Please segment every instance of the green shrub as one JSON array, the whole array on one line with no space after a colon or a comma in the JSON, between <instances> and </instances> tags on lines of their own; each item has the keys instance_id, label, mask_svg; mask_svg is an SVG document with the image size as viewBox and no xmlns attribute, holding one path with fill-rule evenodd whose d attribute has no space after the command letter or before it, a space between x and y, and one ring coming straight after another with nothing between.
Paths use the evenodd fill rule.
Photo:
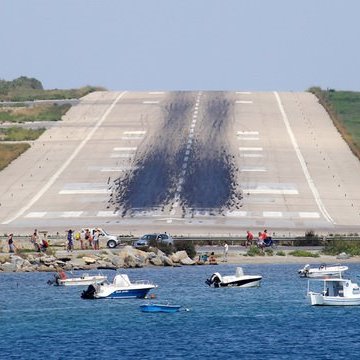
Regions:
<instances>
[{"instance_id":1,"label":"green shrub","mask_svg":"<svg viewBox=\"0 0 360 360\"><path fill-rule=\"evenodd\" d=\"M265 253L261 251L261 249L256 246L251 246L249 250L247 252L247 256L264 256L265 254Z\"/></svg>"},{"instance_id":2,"label":"green shrub","mask_svg":"<svg viewBox=\"0 0 360 360\"><path fill-rule=\"evenodd\" d=\"M189 257L193 259L196 255L196 253L195 246L192 241L182 240L175 240L174 242L174 246L176 251L186 251Z\"/></svg>"},{"instance_id":3,"label":"green shrub","mask_svg":"<svg viewBox=\"0 0 360 360\"><path fill-rule=\"evenodd\" d=\"M269 248L265 249L265 254L269 256L273 256L274 254L273 250Z\"/></svg>"},{"instance_id":4,"label":"green shrub","mask_svg":"<svg viewBox=\"0 0 360 360\"><path fill-rule=\"evenodd\" d=\"M316 258L320 256L319 255L318 253L314 253L304 250L297 250L289 252L289 256L290 255L297 257L312 257Z\"/></svg>"},{"instance_id":5,"label":"green shrub","mask_svg":"<svg viewBox=\"0 0 360 360\"><path fill-rule=\"evenodd\" d=\"M337 255L343 252L353 256L357 256L360 255L360 241L354 240L353 241L349 240L332 240L326 242L323 252L328 255Z\"/></svg>"},{"instance_id":6,"label":"green shrub","mask_svg":"<svg viewBox=\"0 0 360 360\"><path fill-rule=\"evenodd\" d=\"M278 256L286 256L285 252L281 250L279 251L277 251L276 254Z\"/></svg>"}]
</instances>

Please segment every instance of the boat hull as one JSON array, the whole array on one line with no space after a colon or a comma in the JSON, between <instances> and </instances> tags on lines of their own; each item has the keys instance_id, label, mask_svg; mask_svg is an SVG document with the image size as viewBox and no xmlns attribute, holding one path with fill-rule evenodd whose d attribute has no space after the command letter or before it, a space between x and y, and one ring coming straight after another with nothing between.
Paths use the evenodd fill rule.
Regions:
<instances>
[{"instance_id":1,"label":"boat hull","mask_svg":"<svg viewBox=\"0 0 360 360\"><path fill-rule=\"evenodd\" d=\"M148 293L151 289L152 288L145 288L143 289L137 289L127 290L129 289L124 290L118 289L120 290L116 290L109 294L106 294L98 293L94 295L94 298L99 299L128 299L137 298L141 299L145 298Z\"/></svg>"},{"instance_id":2,"label":"boat hull","mask_svg":"<svg viewBox=\"0 0 360 360\"><path fill-rule=\"evenodd\" d=\"M222 282L219 284L221 288L222 287L241 287L245 288L252 287L258 287L260 286L262 277L258 277L258 278L249 279L232 281L233 282Z\"/></svg>"},{"instance_id":3,"label":"boat hull","mask_svg":"<svg viewBox=\"0 0 360 360\"><path fill-rule=\"evenodd\" d=\"M104 276L97 276L99 277L81 278L76 278L60 280L57 281L56 285L61 286L88 286L92 284L100 284L105 282L107 278Z\"/></svg>"},{"instance_id":4,"label":"boat hull","mask_svg":"<svg viewBox=\"0 0 360 360\"><path fill-rule=\"evenodd\" d=\"M309 293L311 304L311 305L316 306L360 306L360 297L356 298L352 298L336 297L325 296L319 293Z\"/></svg>"}]
</instances>

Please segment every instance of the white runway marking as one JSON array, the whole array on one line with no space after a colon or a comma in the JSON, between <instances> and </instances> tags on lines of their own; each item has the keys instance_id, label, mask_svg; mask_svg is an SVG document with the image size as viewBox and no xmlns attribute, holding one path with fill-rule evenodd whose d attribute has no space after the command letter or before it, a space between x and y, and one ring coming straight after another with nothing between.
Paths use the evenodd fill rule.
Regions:
<instances>
[{"instance_id":1,"label":"white runway marking","mask_svg":"<svg viewBox=\"0 0 360 360\"><path fill-rule=\"evenodd\" d=\"M239 170L242 172L265 172L267 171L266 168L262 167L244 167Z\"/></svg>"},{"instance_id":2,"label":"white runway marking","mask_svg":"<svg viewBox=\"0 0 360 360\"><path fill-rule=\"evenodd\" d=\"M244 95L248 95L252 94L252 92L246 91L237 91L236 94Z\"/></svg>"},{"instance_id":3,"label":"white runway marking","mask_svg":"<svg viewBox=\"0 0 360 360\"><path fill-rule=\"evenodd\" d=\"M321 199L318 191L313 181L309 172L305 161L299 147L291 127L285 111L282 104L279 94L276 92L274 92L284 123L293 146L308 184L320 211L326 220L331 223L335 224L334 220L332 219L330 215L327 211Z\"/></svg>"},{"instance_id":4,"label":"white runway marking","mask_svg":"<svg viewBox=\"0 0 360 360\"><path fill-rule=\"evenodd\" d=\"M48 213L46 212L31 212L27 214L26 213L25 218L42 218Z\"/></svg>"},{"instance_id":5,"label":"white runway marking","mask_svg":"<svg viewBox=\"0 0 360 360\"><path fill-rule=\"evenodd\" d=\"M107 189L65 189L58 192L60 193L57 194L64 195L68 195L85 194L107 194L111 191Z\"/></svg>"},{"instance_id":6,"label":"white runway marking","mask_svg":"<svg viewBox=\"0 0 360 360\"><path fill-rule=\"evenodd\" d=\"M226 216L231 217L245 217L249 214L248 213L247 211L230 211L226 213Z\"/></svg>"},{"instance_id":7,"label":"white runway marking","mask_svg":"<svg viewBox=\"0 0 360 360\"><path fill-rule=\"evenodd\" d=\"M320 218L320 214L317 212L299 212L299 217L302 218Z\"/></svg>"},{"instance_id":8,"label":"white runway marking","mask_svg":"<svg viewBox=\"0 0 360 360\"><path fill-rule=\"evenodd\" d=\"M250 100L238 100L237 99L236 104L251 104L254 102Z\"/></svg>"},{"instance_id":9,"label":"white runway marking","mask_svg":"<svg viewBox=\"0 0 360 360\"><path fill-rule=\"evenodd\" d=\"M249 141L258 141L261 139L258 137L240 137L238 134L238 140Z\"/></svg>"},{"instance_id":10,"label":"white runway marking","mask_svg":"<svg viewBox=\"0 0 360 360\"><path fill-rule=\"evenodd\" d=\"M82 215L83 211L66 211L62 213L61 212L60 217L67 218L80 217Z\"/></svg>"},{"instance_id":11,"label":"white runway marking","mask_svg":"<svg viewBox=\"0 0 360 360\"><path fill-rule=\"evenodd\" d=\"M237 131L237 135L259 135L259 132L257 131Z\"/></svg>"},{"instance_id":12,"label":"white runway marking","mask_svg":"<svg viewBox=\"0 0 360 360\"><path fill-rule=\"evenodd\" d=\"M244 193L255 194L264 194L283 195L298 195L298 191L295 189L284 189L268 188L259 186L259 187L250 188L244 189Z\"/></svg>"},{"instance_id":13,"label":"white runway marking","mask_svg":"<svg viewBox=\"0 0 360 360\"><path fill-rule=\"evenodd\" d=\"M262 154L258 154L254 153L255 154L249 153L241 153L240 156L246 158L244 157L249 158L262 158L263 156Z\"/></svg>"},{"instance_id":14,"label":"white runway marking","mask_svg":"<svg viewBox=\"0 0 360 360\"><path fill-rule=\"evenodd\" d=\"M162 91L152 91L148 93L151 95L162 95L165 93Z\"/></svg>"},{"instance_id":15,"label":"white runway marking","mask_svg":"<svg viewBox=\"0 0 360 360\"><path fill-rule=\"evenodd\" d=\"M134 153L113 153L115 154L111 154L110 157L111 158L129 158L134 156Z\"/></svg>"},{"instance_id":16,"label":"white runway marking","mask_svg":"<svg viewBox=\"0 0 360 360\"><path fill-rule=\"evenodd\" d=\"M118 213L117 212L109 211L98 211L96 215L98 217L117 217L118 215Z\"/></svg>"},{"instance_id":17,"label":"white runway marking","mask_svg":"<svg viewBox=\"0 0 360 360\"><path fill-rule=\"evenodd\" d=\"M157 104L160 102L158 101L143 101L143 104Z\"/></svg>"},{"instance_id":18,"label":"white runway marking","mask_svg":"<svg viewBox=\"0 0 360 360\"><path fill-rule=\"evenodd\" d=\"M145 137L141 136L138 136L135 135L131 136L123 136L119 139L124 140L141 140Z\"/></svg>"},{"instance_id":19,"label":"white runway marking","mask_svg":"<svg viewBox=\"0 0 360 360\"><path fill-rule=\"evenodd\" d=\"M274 211L264 211L263 213L263 217L272 218L279 218L283 216L282 212Z\"/></svg>"},{"instance_id":20,"label":"white runway marking","mask_svg":"<svg viewBox=\"0 0 360 360\"><path fill-rule=\"evenodd\" d=\"M263 148L261 147L239 147L239 151L263 151Z\"/></svg>"},{"instance_id":21,"label":"white runway marking","mask_svg":"<svg viewBox=\"0 0 360 360\"><path fill-rule=\"evenodd\" d=\"M127 171L135 169L135 167L129 166L121 166L119 167L105 167L100 170L102 172L116 172Z\"/></svg>"},{"instance_id":22,"label":"white runway marking","mask_svg":"<svg viewBox=\"0 0 360 360\"><path fill-rule=\"evenodd\" d=\"M22 215L42 197L55 182L59 177L75 158L90 139L106 119L117 103L126 93L126 91L119 94L106 111L103 115L87 135L81 142L70 156L54 174L55 175L51 176L47 183L44 184L40 190L35 196L31 198L29 202L18 211L14 216L3 222L3 224L8 224L16 219Z\"/></svg>"},{"instance_id":23,"label":"white runway marking","mask_svg":"<svg viewBox=\"0 0 360 360\"><path fill-rule=\"evenodd\" d=\"M136 151L137 149L137 147L117 147L113 148L113 151Z\"/></svg>"}]
</instances>

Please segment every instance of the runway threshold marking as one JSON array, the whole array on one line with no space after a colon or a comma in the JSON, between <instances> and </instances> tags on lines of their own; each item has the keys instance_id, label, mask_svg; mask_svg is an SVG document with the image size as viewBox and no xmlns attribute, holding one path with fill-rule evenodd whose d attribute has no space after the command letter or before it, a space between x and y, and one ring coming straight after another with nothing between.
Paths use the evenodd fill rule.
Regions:
<instances>
[{"instance_id":1,"label":"runway threshold marking","mask_svg":"<svg viewBox=\"0 0 360 360\"><path fill-rule=\"evenodd\" d=\"M294 134L291 128L289 121L278 92L274 92L275 97L286 128L291 141L301 166L303 172L316 203L321 213L326 220L331 223L335 225L335 221L331 217L324 205L321 199L318 191L310 174L303 156L301 152Z\"/></svg>"},{"instance_id":2,"label":"runway threshold marking","mask_svg":"<svg viewBox=\"0 0 360 360\"><path fill-rule=\"evenodd\" d=\"M15 220L22 215L42 197L55 182L59 177L67 168L83 148L106 119L117 103L127 92L125 91L120 93L105 112L103 115L87 135L79 144L75 150L70 156L50 178L47 183L45 183L35 196L32 197L28 203L24 206L12 217L3 222L2 224L8 224Z\"/></svg>"}]
</instances>

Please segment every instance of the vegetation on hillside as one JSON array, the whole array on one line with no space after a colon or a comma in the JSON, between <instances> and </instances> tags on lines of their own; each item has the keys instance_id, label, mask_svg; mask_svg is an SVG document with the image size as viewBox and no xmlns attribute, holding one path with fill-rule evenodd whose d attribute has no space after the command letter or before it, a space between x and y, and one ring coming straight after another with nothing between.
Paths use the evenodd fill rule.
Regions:
<instances>
[{"instance_id":1,"label":"vegetation on hillside","mask_svg":"<svg viewBox=\"0 0 360 360\"><path fill-rule=\"evenodd\" d=\"M0 122L11 122L18 123L38 121L59 121L64 114L70 109L71 105L67 104L58 105L56 104L41 104L31 107L18 107L20 106L12 107L4 107L0 108Z\"/></svg>"},{"instance_id":2,"label":"vegetation on hillside","mask_svg":"<svg viewBox=\"0 0 360 360\"><path fill-rule=\"evenodd\" d=\"M0 170L4 169L8 164L19 156L30 147L30 145L26 143L8 144L0 143Z\"/></svg>"},{"instance_id":3,"label":"vegetation on hillside","mask_svg":"<svg viewBox=\"0 0 360 360\"><path fill-rule=\"evenodd\" d=\"M0 80L0 101L22 101L43 100L66 99L80 98L91 92L104 90L104 88L99 87L87 86L76 89L52 89L48 90L44 89L42 84L39 80L23 76L11 81Z\"/></svg>"},{"instance_id":4,"label":"vegetation on hillside","mask_svg":"<svg viewBox=\"0 0 360 360\"><path fill-rule=\"evenodd\" d=\"M45 128L33 129L27 129L19 127L9 127L11 128L6 128L0 129L0 140L3 141L29 141L36 140L45 130Z\"/></svg>"},{"instance_id":5,"label":"vegetation on hillside","mask_svg":"<svg viewBox=\"0 0 360 360\"><path fill-rule=\"evenodd\" d=\"M56 100L80 98L91 92L99 90L104 90L103 88L87 86L77 89L62 90L58 89L46 90L40 81L34 78L30 78L23 76L11 81L0 80L0 125L4 122L20 123L38 121L56 121L61 120L62 116L70 109L71 104L31 103L24 102L35 100ZM0 141L27 141L37 139L45 130L44 128L38 129L25 129L19 125L9 128L0 128ZM30 145L25 143L13 144L8 144L0 143L0 171L12 161L17 158L20 154L28 149ZM10 104L5 102L16 102Z\"/></svg>"},{"instance_id":6,"label":"vegetation on hillside","mask_svg":"<svg viewBox=\"0 0 360 360\"><path fill-rule=\"evenodd\" d=\"M340 132L354 154L360 159L360 92L342 91L336 91L332 89L328 90L323 90L318 87L313 87L308 90L316 95L320 103L326 110L330 116L338 130Z\"/></svg>"}]
</instances>

